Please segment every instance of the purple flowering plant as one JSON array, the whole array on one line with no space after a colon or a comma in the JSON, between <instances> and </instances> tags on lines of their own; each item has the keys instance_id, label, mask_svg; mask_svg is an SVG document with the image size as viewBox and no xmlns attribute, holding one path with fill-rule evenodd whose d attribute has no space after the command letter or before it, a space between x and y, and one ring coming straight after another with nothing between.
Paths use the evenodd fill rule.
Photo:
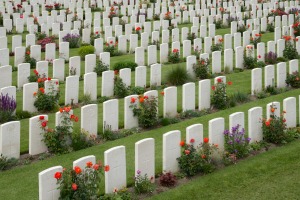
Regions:
<instances>
[{"instance_id":1,"label":"purple flowering plant","mask_svg":"<svg viewBox=\"0 0 300 200\"><path fill-rule=\"evenodd\" d=\"M13 119L13 115L15 110L16 110L16 100L12 97L11 97L7 94L5 95L1 93L0 98L0 123L4 123Z\"/></svg>"},{"instance_id":2,"label":"purple flowering plant","mask_svg":"<svg viewBox=\"0 0 300 200\"><path fill-rule=\"evenodd\" d=\"M249 153L249 143L251 139L246 137L244 128L240 129L241 126L239 124L231 128L231 132L230 130L226 130L224 131L225 143L225 149L229 154L233 154L234 155L238 158L242 158L247 156Z\"/></svg>"},{"instance_id":3,"label":"purple flowering plant","mask_svg":"<svg viewBox=\"0 0 300 200\"><path fill-rule=\"evenodd\" d=\"M69 42L69 48L78 48L80 45L80 35L78 34L69 34L69 33L62 38L64 42Z\"/></svg>"},{"instance_id":4,"label":"purple flowering plant","mask_svg":"<svg viewBox=\"0 0 300 200\"><path fill-rule=\"evenodd\" d=\"M277 54L271 51L265 54L265 63L268 64L276 64L277 62Z\"/></svg>"}]
</instances>

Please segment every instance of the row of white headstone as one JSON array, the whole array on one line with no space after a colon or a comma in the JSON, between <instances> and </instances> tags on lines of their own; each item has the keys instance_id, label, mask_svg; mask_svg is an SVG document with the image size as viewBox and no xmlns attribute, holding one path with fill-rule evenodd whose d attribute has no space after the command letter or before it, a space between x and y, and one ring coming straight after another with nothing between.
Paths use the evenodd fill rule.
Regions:
<instances>
[{"instance_id":1,"label":"row of white headstone","mask_svg":"<svg viewBox=\"0 0 300 200\"><path fill-rule=\"evenodd\" d=\"M276 80L276 87L278 88L282 88L286 87L287 67L285 62L281 62L276 65L276 75L277 73L276 79L275 78L275 69L274 65L269 65L264 68L264 84L264 88L267 88L269 86L275 86L275 80ZM262 73L263 69L260 68L256 68L251 71L251 94L253 95L258 92L262 91L263 87L262 83L263 77ZM294 59L289 61L289 69L288 73L291 74L299 72L298 61L298 59Z\"/></svg>"},{"instance_id":2,"label":"row of white headstone","mask_svg":"<svg viewBox=\"0 0 300 200\"><path fill-rule=\"evenodd\" d=\"M105 172L105 193L112 193L114 188L120 189L127 186L126 150L124 146L119 146L106 150L104 153L104 165L110 165L110 171ZM155 140L152 138L146 138L135 143L135 175L137 170L141 171L141 175L147 174L149 178L155 176ZM179 171L177 158L181 156L181 148L179 144L181 140L181 131L175 130L163 134L163 164L162 171L168 171L175 172ZM54 166L56 167L49 168L39 173L39 195L41 200L47 199L50 195L54 199L58 199L59 193L54 176L55 172L62 172L62 166ZM262 119L263 107L255 107L248 110L248 134L251 139L250 142L260 141L263 139L262 130ZM219 151L224 151L224 141L225 119L221 117L213 119L208 122L208 130L209 142L212 144L218 144ZM283 100L283 108L286 112L284 115L288 128L296 126L296 97L290 97ZM186 128L186 143L189 144L192 137L195 141L193 145L198 146L203 142L203 124L195 124ZM244 112L237 112L229 115L229 128L230 128L239 124L241 129L245 127L245 121ZM97 163L95 156L86 156L73 162L73 167L78 166L84 169L87 162ZM277 108L274 114L279 117L280 113L280 102L273 102L268 104L267 105L267 120L270 116L270 110L271 106L275 106Z\"/></svg>"}]
</instances>

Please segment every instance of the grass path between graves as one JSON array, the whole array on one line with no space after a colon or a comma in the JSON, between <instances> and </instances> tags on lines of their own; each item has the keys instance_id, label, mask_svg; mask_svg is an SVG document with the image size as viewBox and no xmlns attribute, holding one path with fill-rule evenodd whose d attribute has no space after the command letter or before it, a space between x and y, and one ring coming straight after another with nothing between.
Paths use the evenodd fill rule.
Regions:
<instances>
[{"instance_id":1,"label":"grass path between graves","mask_svg":"<svg viewBox=\"0 0 300 200\"><path fill-rule=\"evenodd\" d=\"M225 200L229 199L254 200L264 200L299 199L300 192L299 188L300 170L299 172L300 160L299 153L300 141L298 140L283 147L276 148L269 151L242 161L235 165L229 166L223 169L201 177L198 177L187 183L163 193L154 196L148 199L155 200L170 200L191 199L198 200L203 199L207 200L212 199L220 199Z\"/></svg>"},{"instance_id":2,"label":"grass path between graves","mask_svg":"<svg viewBox=\"0 0 300 200\"><path fill-rule=\"evenodd\" d=\"M126 146L127 178L129 186L133 184L134 168L134 143L145 138L155 138L155 170L157 175L162 172L162 135L172 130L180 130L182 133L182 138L185 139L185 130L187 126L197 123L202 123L204 126L204 136L208 136L208 121L218 117L224 117L226 123L224 128L228 128L228 115L240 111L245 112L245 127L247 131L247 110L256 106L262 106L265 114L266 104L273 101L277 101L282 102L283 99L289 97L298 97L300 93L300 89L293 90L274 96L248 103L201 117L188 120L168 126L134 135L121 139L107 142L101 145L96 146L83 150L63 155L57 156L41 161L9 170L0 173L0 197L5 197L5 199L24 199L29 200L38 199L38 173L50 167L61 165L64 167L71 167L73 161L84 156L91 155L95 155L98 160L103 160L104 152L110 148L121 145ZM234 166L228 168L216 173L215 176L219 176L220 173L225 173L221 178L223 184L211 184L222 189L215 190L212 185L212 190L208 194L220 191L224 192L225 185L231 186L232 183L241 182L243 187L247 188L254 184L260 184L264 182L250 179L248 182L238 175L241 174L249 175L244 171L248 169L255 178L261 179L252 170L261 170L265 178L272 177L265 182L267 187L271 189L276 189L275 182L283 181L282 186L287 187L288 183L285 184L286 177L280 178L281 174L277 171L280 170L285 171L286 175L292 175L291 180L298 180L297 173L291 174L295 166L293 164L298 160L298 169L300 165L300 159L298 151L300 144L299 141L273 151L266 154L271 154L268 158L262 154L256 158L250 158L250 164L246 161L241 162L241 171L235 170L238 173L232 176ZM236 194L240 194L239 198L243 198L243 195L249 195L245 192L241 194L238 189ZM273 174L267 174L266 171L278 170ZM288 156L286 155L290 155L291 167L287 161ZM236 182L231 181L233 176L236 176L237 180ZM281 162L277 156L281 155L283 160ZM252 166L256 163L259 163L259 166ZM278 178L278 179L272 182L272 178ZM299 181L294 181L295 186ZM294 186L291 183L291 191ZM273 160L275 164L270 163ZM283 164L287 166L282 167ZM105 183L103 179L102 184ZM272 195L275 193L271 191ZM213 174L208 177L214 176ZM226 172L228 169L228 175Z\"/></svg>"}]
</instances>

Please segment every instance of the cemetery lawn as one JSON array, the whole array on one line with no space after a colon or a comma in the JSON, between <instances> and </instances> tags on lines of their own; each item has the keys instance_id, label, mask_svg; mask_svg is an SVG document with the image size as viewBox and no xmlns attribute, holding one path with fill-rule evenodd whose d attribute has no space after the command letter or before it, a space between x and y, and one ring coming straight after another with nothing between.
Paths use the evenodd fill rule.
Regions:
<instances>
[{"instance_id":1,"label":"cemetery lawn","mask_svg":"<svg viewBox=\"0 0 300 200\"><path fill-rule=\"evenodd\" d=\"M300 159L299 154L300 140L258 156L250 158L238 164L203 177L198 178L200 182L193 181L189 188L181 187L173 191L178 195L181 193L187 195L190 193L191 197L196 195L202 198L202 195L216 195L214 199L224 199L229 198L237 199L247 197L269 197L269 195L276 195L277 191L282 190L285 198L290 199L296 199L294 195L300 190L295 189L297 183L300 177L299 171ZM251 102L204 116L183 121L179 123L152 130L117 140L107 142L103 144L79 151L54 157L19 167L6 171L0 172L0 197L5 197L5 199L38 199L38 173L48 168L59 165L66 167L71 167L73 161L84 156L91 155L95 155L97 159L103 161L104 151L116 146L123 145L126 147L126 154L127 178L128 186L132 186L134 182L133 177L135 173L134 164L134 143L145 138L155 138L155 166L156 174L162 171L162 135L172 130L180 130L182 133L182 139L185 139L185 130L187 126L197 123L202 123L204 126L204 136L208 137L208 121L218 117L224 117L226 123L224 128L228 128L228 115L235 112L246 112L251 108L257 106L262 106L265 114L267 103L274 101L282 102L283 99L289 97L299 97L300 88L263 99ZM245 127L247 131L247 113L245 116ZM104 192L104 178L102 184L102 192ZM213 181L202 182L209 179ZM174 195L169 195L172 200ZM203 184L203 188L200 189L201 184ZM163 200L164 197L158 198Z\"/></svg>"},{"instance_id":2,"label":"cemetery lawn","mask_svg":"<svg viewBox=\"0 0 300 200\"><path fill-rule=\"evenodd\" d=\"M197 177L183 185L154 196L148 199L155 200L167 200L186 199L187 195L191 199L235 199L252 200L287 199L299 199L300 192L299 188L300 170L299 172L300 160L299 153L300 141L298 140L281 147L279 147L253 157L248 158L237 163L239 164L229 166L223 169L204 176Z\"/></svg>"}]
</instances>

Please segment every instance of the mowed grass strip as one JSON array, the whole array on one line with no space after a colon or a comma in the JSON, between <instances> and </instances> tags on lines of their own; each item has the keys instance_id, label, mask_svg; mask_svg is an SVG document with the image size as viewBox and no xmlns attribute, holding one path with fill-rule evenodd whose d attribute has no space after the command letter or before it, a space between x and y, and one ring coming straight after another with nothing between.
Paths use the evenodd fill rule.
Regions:
<instances>
[{"instance_id":1,"label":"mowed grass strip","mask_svg":"<svg viewBox=\"0 0 300 200\"><path fill-rule=\"evenodd\" d=\"M180 130L182 133L182 139L185 139L185 130L187 126L197 123L202 123L204 126L204 136L208 136L208 121L218 117L225 117L226 127L228 129L228 116L233 113L242 111L245 112L245 127L247 127L247 110L256 106L262 106L265 114L265 108L267 103L274 101L282 102L283 99L289 97L298 97L300 93L300 89L292 90L285 93L252 102L247 103L239 106L224 110L201 117L183 121L179 123L137 134L121 139L107 142L101 145L96 146L83 150L64 155L57 156L41 161L9 170L0 173L0 196L6 199L38 199L38 173L50 167L61 165L64 167L71 167L73 161L84 156L91 155L95 155L98 160L103 160L104 152L110 148L121 145L125 145L126 149L127 175L128 186L133 185L134 182L133 177L135 173L134 164L134 143L145 138L155 138L155 166L156 174L162 173L162 135L172 130ZM102 192L104 192L104 185L102 185ZM247 195L246 192L240 195ZM265 165L263 161L261 165ZM279 169L282 166L278 165ZM104 184L104 179L101 183ZM284 173L287 170L283 170ZM245 185L246 188L249 185ZM279 148L284 149L285 147Z\"/></svg>"}]
</instances>

